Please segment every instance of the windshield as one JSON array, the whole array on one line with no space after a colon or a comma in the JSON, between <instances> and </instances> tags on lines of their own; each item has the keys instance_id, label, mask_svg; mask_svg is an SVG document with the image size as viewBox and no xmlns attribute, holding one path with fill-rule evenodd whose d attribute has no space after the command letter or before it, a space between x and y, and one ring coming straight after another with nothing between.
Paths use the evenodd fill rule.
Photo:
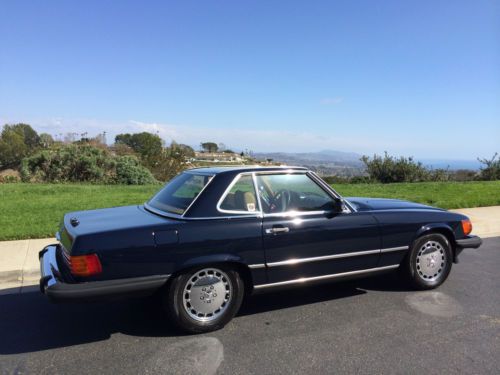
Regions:
<instances>
[{"instance_id":1,"label":"windshield","mask_svg":"<svg viewBox=\"0 0 500 375\"><path fill-rule=\"evenodd\" d=\"M209 175L200 175L189 173L182 173L173 179L148 202L150 206L159 210L182 215L213 176Z\"/></svg>"}]
</instances>

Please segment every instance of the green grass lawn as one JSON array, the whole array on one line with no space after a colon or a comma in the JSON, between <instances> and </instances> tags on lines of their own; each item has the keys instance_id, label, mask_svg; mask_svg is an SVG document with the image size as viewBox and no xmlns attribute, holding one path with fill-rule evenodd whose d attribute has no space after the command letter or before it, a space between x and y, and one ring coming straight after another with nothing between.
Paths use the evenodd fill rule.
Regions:
<instances>
[{"instance_id":1,"label":"green grass lawn","mask_svg":"<svg viewBox=\"0 0 500 375\"><path fill-rule=\"evenodd\" d=\"M140 204L146 201L153 193L159 189L159 185L147 186L100 185L64 184L0 184L0 240L52 237L64 213L79 210L126 205ZM500 205L500 181L488 182L444 183L378 184L340 184L334 186L338 192L345 196L364 196L406 199L445 208L459 208L483 206Z\"/></svg>"}]
</instances>

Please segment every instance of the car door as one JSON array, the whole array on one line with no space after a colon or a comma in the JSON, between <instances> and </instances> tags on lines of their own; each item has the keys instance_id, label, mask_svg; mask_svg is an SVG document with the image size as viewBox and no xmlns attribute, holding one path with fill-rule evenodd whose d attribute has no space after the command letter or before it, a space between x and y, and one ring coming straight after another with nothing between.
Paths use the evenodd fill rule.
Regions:
<instances>
[{"instance_id":1,"label":"car door","mask_svg":"<svg viewBox=\"0 0 500 375\"><path fill-rule=\"evenodd\" d=\"M269 283L278 283L369 269L376 267L380 251L381 240L376 220L369 213L345 211L334 213L330 210L336 198L333 193L320 186L311 175L304 172L293 172L289 173L265 173L256 175L257 188L263 212L263 239Z\"/></svg>"}]
</instances>

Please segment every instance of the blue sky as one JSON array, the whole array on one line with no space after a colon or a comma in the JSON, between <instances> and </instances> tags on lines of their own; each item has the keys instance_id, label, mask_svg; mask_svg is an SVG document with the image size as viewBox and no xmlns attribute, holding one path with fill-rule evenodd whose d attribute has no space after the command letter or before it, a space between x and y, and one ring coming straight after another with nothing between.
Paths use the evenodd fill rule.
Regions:
<instances>
[{"instance_id":1,"label":"blue sky","mask_svg":"<svg viewBox=\"0 0 500 375\"><path fill-rule=\"evenodd\" d=\"M223 143L235 149L247 148L256 151L312 151L331 149L369 154L384 152L421 158L474 159L500 151L500 2L490 1L182 1L84 1L3 1L1 6L0 43L0 117L1 123L22 121L33 124L37 130L57 134L71 131L95 133L106 131L111 139L117 132L156 131L168 142L172 139L193 145L210 140Z\"/></svg>"}]
</instances>

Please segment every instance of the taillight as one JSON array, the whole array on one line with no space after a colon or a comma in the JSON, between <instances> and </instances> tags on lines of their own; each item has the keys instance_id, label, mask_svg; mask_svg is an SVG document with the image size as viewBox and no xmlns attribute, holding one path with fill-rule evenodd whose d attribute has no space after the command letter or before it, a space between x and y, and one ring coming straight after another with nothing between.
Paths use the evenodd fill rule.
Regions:
<instances>
[{"instance_id":1,"label":"taillight","mask_svg":"<svg viewBox=\"0 0 500 375\"><path fill-rule=\"evenodd\" d=\"M70 269L72 274L76 276L90 276L98 274L102 272L102 267L99 259L96 254L90 254L92 255L72 256L70 258Z\"/></svg>"},{"instance_id":2,"label":"taillight","mask_svg":"<svg viewBox=\"0 0 500 375\"><path fill-rule=\"evenodd\" d=\"M461 221L463 232L466 235L470 234L472 230L472 225L471 221L467 219L468 220L463 220Z\"/></svg>"}]
</instances>

